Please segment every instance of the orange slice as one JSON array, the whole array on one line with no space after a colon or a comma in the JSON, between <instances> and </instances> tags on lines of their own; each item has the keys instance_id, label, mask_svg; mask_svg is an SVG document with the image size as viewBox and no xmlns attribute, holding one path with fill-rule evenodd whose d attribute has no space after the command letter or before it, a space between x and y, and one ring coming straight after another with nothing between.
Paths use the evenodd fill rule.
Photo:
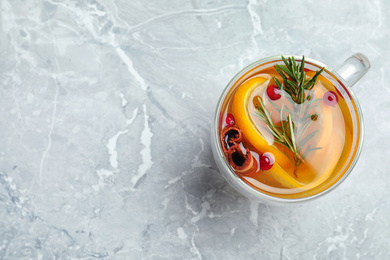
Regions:
<instances>
[{"instance_id":1,"label":"orange slice","mask_svg":"<svg viewBox=\"0 0 390 260\"><path fill-rule=\"evenodd\" d=\"M236 125L240 128L244 136L254 147L260 151L273 153L275 157L275 162L271 170L271 171L279 182L288 187L298 188L303 186L303 184L299 182L283 169L280 165L284 165L291 164L288 157L274 146L269 144L262 134L251 119L248 109L249 101L254 91L258 93L263 93L268 85L271 77L267 75L259 75L248 80L241 85L237 90L234 96L233 103L233 112L235 116Z\"/></svg>"},{"instance_id":2,"label":"orange slice","mask_svg":"<svg viewBox=\"0 0 390 260\"><path fill-rule=\"evenodd\" d=\"M321 149L311 153L305 158L307 162L300 170L304 171L308 170L309 167L317 172L317 177L303 188L307 190L314 188L324 183L332 174L337 165L343 150L343 142L342 142L345 131L343 133L341 122L337 122L333 119L341 117L337 113L343 113L336 108L338 107L332 107L325 105L321 105L319 111L318 122L321 129L317 141L313 147L323 147ZM320 82L316 84L315 98L322 98L326 91L329 91Z\"/></svg>"},{"instance_id":3,"label":"orange slice","mask_svg":"<svg viewBox=\"0 0 390 260\"><path fill-rule=\"evenodd\" d=\"M291 163L288 157L281 151L274 146L262 133L253 121L250 114L253 108L252 99L256 96L262 96L272 77L263 73L244 82L237 90L234 96L232 106L235 117L236 124L242 131L246 139L258 150L262 152L270 152L274 154L275 158L275 162L270 171L276 180L286 187L293 188L300 188L307 190L317 187L325 183L329 178L337 165L343 149L343 144L339 139L343 137L343 133L337 133L331 129L339 127L338 123L334 122L335 107L319 106L317 111L318 115L318 119L317 126L319 123L321 129L315 142L312 147L324 147L324 149L318 150L310 154L306 163L300 166L299 171L303 174L299 174L299 181L283 169L291 169ZM315 98L322 98L327 89L321 84L317 84L315 94Z\"/></svg>"},{"instance_id":4,"label":"orange slice","mask_svg":"<svg viewBox=\"0 0 390 260\"><path fill-rule=\"evenodd\" d=\"M289 160L285 154L272 145L270 145L261 132L254 123L251 118L250 113L248 109L249 105L249 101L254 91L256 91L261 96L265 90L270 80L270 76L266 75L251 78L242 84L237 90L234 96L233 103L233 112L235 116L235 120L237 125L243 132L246 139L256 148L261 151L267 151L273 153L277 162L280 163Z\"/></svg>"}]
</instances>

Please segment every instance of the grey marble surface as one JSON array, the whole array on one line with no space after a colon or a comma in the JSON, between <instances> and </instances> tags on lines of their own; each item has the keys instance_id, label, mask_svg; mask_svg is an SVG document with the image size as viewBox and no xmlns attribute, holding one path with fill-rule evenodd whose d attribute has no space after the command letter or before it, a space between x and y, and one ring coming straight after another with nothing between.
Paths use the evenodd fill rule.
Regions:
<instances>
[{"instance_id":1,"label":"grey marble surface","mask_svg":"<svg viewBox=\"0 0 390 260\"><path fill-rule=\"evenodd\" d=\"M23 1L1 0L0 8L0 259L328 259L390 259L390 133L390 90L386 79L390 72L390 1L327 1L197 1L54 0L48 1ZM334 191L320 199L297 205L271 206L245 198L228 185L216 168L210 149L210 131L213 111L219 95L230 79L243 67L258 59L279 54L305 55L336 67L356 51L366 54L372 63L371 71L354 87L365 117L365 142L360 160L349 178Z\"/></svg>"}]
</instances>

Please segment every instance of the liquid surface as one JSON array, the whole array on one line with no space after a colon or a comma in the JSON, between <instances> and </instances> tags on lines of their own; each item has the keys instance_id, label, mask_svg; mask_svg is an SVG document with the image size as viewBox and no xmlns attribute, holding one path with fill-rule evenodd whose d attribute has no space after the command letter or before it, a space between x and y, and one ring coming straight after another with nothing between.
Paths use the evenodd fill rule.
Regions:
<instances>
[{"instance_id":1,"label":"liquid surface","mask_svg":"<svg viewBox=\"0 0 390 260\"><path fill-rule=\"evenodd\" d=\"M326 78L320 75L312 89L305 92L305 102L298 104L294 102L289 94L280 89L280 98L272 101L273 96L267 93L267 88L275 84L274 76L282 83L283 80L273 67L261 71L252 76L236 87L223 104L222 123L220 127L221 144L225 149L225 156L238 176L252 187L270 195L288 198L294 198L311 195L320 192L330 186L341 177L344 166L350 155L352 145L353 133L351 110L343 96L339 92ZM233 149L233 142L228 142L229 136L223 136L225 131L233 127L241 130L242 136L238 143L239 148ZM270 160L274 160L272 167L268 169L266 165L270 161L264 160L263 154L271 154ZM249 153L255 162L244 164L245 158L249 157ZM282 134L287 140L283 145L278 138ZM307 71L307 78L312 77L316 72ZM234 121L225 120L232 117ZM234 132L230 132L230 136L234 136Z\"/></svg>"}]
</instances>

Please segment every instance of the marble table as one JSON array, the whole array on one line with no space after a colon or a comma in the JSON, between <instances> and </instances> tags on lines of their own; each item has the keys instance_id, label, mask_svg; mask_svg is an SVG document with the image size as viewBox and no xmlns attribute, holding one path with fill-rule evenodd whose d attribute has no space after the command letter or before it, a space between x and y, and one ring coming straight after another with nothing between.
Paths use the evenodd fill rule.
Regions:
<instances>
[{"instance_id":1,"label":"marble table","mask_svg":"<svg viewBox=\"0 0 390 260\"><path fill-rule=\"evenodd\" d=\"M1 0L0 8L0 259L329 259L390 259L390 122L390 90L386 78L390 71L390 2L385 0L367 1L254 1L185 1L65 0L21 1ZM365 117L365 141L360 160L351 175L336 189L322 198L298 205L273 206L247 199L232 188L217 170L210 148L210 135L213 113L218 97L228 82L240 69L258 59L278 54L304 55L336 67L355 52L366 53L373 67L354 88Z\"/></svg>"}]
</instances>

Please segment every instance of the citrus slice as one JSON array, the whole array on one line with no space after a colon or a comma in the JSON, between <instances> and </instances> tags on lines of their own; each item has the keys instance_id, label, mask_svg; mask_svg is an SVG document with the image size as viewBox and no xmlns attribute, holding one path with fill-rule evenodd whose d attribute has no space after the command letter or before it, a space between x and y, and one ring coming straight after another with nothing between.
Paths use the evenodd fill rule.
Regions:
<instances>
[{"instance_id":1,"label":"citrus slice","mask_svg":"<svg viewBox=\"0 0 390 260\"><path fill-rule=\"evenodd\" d=\"M254 123L251 118L249 110L249 106L254 106L248 101L253 97L254 92L261 97L268 84L270 80L270 76L266 75L261 75L250 79L243 83L237 90L234 96L233 103L233 112L235 116L236 121L236 125L243 131L245 138L256 148L261 151L266 152L271 152L275 156L276 162L280 163L289 161L286 155L274 146L267 141L262 133Z\"/></svg>"},{"instance_id":2,"label":"citrus slice","mask_svg":"<svg viewBox=\"0 0 390 260\"><path fill-rule=\"evenodd\" d=\"M303 164L301 170L304 172L309 170L309 168L317 173L316 178L303 188L307 190L317 187L326 181L332 174L338 163L343 150L343 137L345 134L345 130L340 122L335 121L334 118L340 118L342 112L335 107L324 104L319 106L318 114L317 127L321 129L318 135L317 141L313 145L313 147L323 148L307 154L305 166ZM328 91L319 81L316 86L315 97L321 99L324 94Z\"/></svg>"},{"instance_id":3,"label":"citrus slice","mask_svg":"<svg viewBox=\"0 0 390 260\"><path fill-rule=\"evenodd\" d=\"M303 188L305 184L301 182L300 182L293 177L282 168L281 167L278 163L275 163L270 171L272 172L274 178L281 184L285 187L290 188Z\"/></svg>"},{"instance_id":4,"label":"citrus slice","mask_svg":"<svg viewBox=\"0 0 390 260\"><path fill-rule=\"evenodd\" d=\"M258 150L264 152L271 152L275 157L275 163L270 171L275 175L277 180L287 187L292 187L296 188L304 186L281 167L281 165L287 165L291 163L288 157L281 151L267 141L251 119L248 108L250 100L254 93L262 96L262 94L268 85L271 77L267 75L259 75L248 80L241 85L237 90L234 96L233 103L233 110L238 128L240 128L245 138Z\"/></svg>"}]
</instances>

